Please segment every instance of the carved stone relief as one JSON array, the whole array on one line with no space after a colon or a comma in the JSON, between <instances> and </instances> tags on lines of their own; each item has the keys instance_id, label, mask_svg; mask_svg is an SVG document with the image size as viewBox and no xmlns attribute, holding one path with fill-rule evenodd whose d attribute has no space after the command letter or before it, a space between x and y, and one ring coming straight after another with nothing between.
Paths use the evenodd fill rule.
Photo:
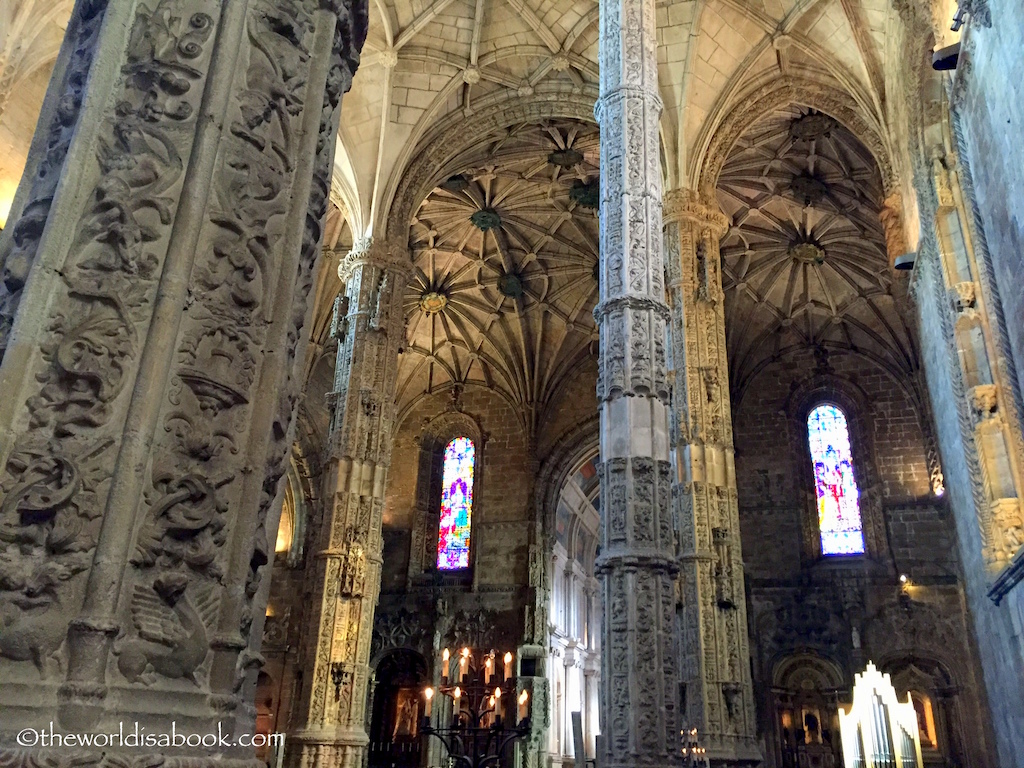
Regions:
<instances>
[{"instance_id":1,"label":"carved stone relief","mask_svg":"<svg viewBox=\"0 0 1024 768\"><path fill-rule=\"evenodd\" d=\"M61 674L60 714L64 727L92 727L114 700L123 715L132 712L136 687L178 691L177 710L246 720L240 685L258 661L259 638L248 637L262 569L269 561L265 520L285 467L298 388L293 375L329 186L330 158L340 98L351 82L365 34L365 7L320 2L220 4L203 0L79 2L65 44L74 50L52 124L40 128L52 137L23 217L4 236L3 330L29 323L39 348L6 347L3 375L18 421L27 427L1 463L0 660L15 687L32 680L22 670L33 663L45 678ZM96 124L78 124L86 95ZM73 223L60 232L44 225L54 216ZM60 190L81 187L80 203ZM62 168L67 153L78 152L78 162ZM106 14L130 22L123 27L107 22ZM26 282L30 269L48 269ZM201 104L212 119L199 121Z\"/></svg>"}]
</instances>

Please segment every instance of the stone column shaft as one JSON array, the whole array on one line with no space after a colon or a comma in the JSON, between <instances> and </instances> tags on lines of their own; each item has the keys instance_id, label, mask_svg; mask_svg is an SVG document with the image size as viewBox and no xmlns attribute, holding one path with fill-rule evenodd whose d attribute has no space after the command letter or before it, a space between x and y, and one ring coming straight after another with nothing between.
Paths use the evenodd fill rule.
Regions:
<instances>
[{"instance_id":1,"label":"stone column shaft","mask_svg":"<svg viewBox=\"0 0 1024 768\"><path fill-rule=\"evenodd\" d=\"M681 571L679 581L680 678L687 692L683 726L698 729L699 740L714 760L734 764L760 761L750 676L745 597L738 511L719 242L729 223L716 204L703 202L687 191L674 191L665 197L665 244L671 306L671 335L673 395L671 434L675 467L673 496L678 524Z\"/></svg>"},{"instance_id":2,"label":"stone column shaft","mask_svg":"<svg viewBox=\"0 0 1024 768\"><path fill-rule=\"evenodd\" d=\"M325 520L313 553L313 582L318 586L309 631L310 644L307 667L312 671L302 695L301 729L294 737L300 744L299 764L359 766L368 740L365 724L373 618L380 588L384 492L391 451L393 413L398 357L406 335L402 302L412 265L404 248L391 249L379 241L359 243L342 261L340 272L347 289L336 305L334 329L339 341L328 464L325 480Z\"/></svg>"},{"instance_id":3,"label":"stone column shaft","mask_svg":"<svg viewBox=\"0 0 1024 768\"><path fill-rule=\"evenodd\" d=\"M0 387L0 676L4 681L0 728L17 730L50 722L66 730L111 732L134 721L158 734L172 722L189 733L252 732L254 716L242 690L258 658L259 633L252 633L257 594L269 547L266 525L289 452L308 299L327 201L341 93L349 87L366 30L365 6L310 0L283 4L268 0L80 0L73 14L33 148L46 147L19 191L19 218L0 236ZM209 748L163 749L171 758L210 759ZM224 758L251 759L252 750L226 749ZM119 761L116 744L103 759Z\"/></svg>"},{"instance_id":4,"label":"stone column shaft","mask_svg":"<svg viewBox=\"0 0 1024 768\"><path fill-rule=\"evenodd\" d=\"M599 760L605 768L645 765L673 766L681 760L677 710L678 701L673 611L673 579L677 569L671 519L665 334L668 311L665 304L661 232L662 227L658 81L654 0L602 0L600 7L600 97L595 112L601 127L600 301L594 312L600 329L598 396L601 418L602 551L597 566L604 593L601 730L603 746Z\"/></svg>"}]
</instances>

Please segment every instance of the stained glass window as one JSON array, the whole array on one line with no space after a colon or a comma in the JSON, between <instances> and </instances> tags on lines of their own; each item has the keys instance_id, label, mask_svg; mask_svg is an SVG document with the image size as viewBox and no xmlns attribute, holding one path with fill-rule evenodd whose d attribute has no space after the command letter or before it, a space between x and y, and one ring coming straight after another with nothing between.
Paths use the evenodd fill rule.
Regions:
<instances>
[{"instance_id":1,"label":"stained glass window","mask_svg":"<svg viewBox=\"0 0 1024 768\"><path fill-rule=\"evenodd\" d=\"M821 542L823 555L851 555L864 553L864 542L859 505L859 493L853 470L848 425L844 412L834 405L824 404L813 409L808 417L809 446L814 470Z\"/></svg>"},{"instance_id":2,"label":"stained glass window","mask_svg":"<svg viewBox=\"0 0 1024 768\"><path fill-rule=\"evenodd\" d=\"M475 447L473 441L466 437L456 437L445 448L443 461L437 567L442 570L460 569L469 567L469 553L475 460Z\"/></svg>"}]
</instances>

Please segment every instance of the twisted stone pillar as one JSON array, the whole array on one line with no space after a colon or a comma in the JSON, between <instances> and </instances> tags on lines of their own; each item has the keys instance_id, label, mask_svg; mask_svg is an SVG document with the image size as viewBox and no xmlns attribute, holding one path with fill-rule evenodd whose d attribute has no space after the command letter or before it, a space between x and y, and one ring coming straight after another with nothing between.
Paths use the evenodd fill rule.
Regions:
<instances>
[{"instance_id":1,"label":"twisted stone pillar","mask_svg":"<svg viewBox=\"0 0 1024 768\"><path fill-rule=\"evenodd\" d=\"M602 657L601 766L675 765L681 760L677 705L678 700L674 622L674 576L677 570L671 514L665 333L668 313L664 300L661 193L658 126L661 108L657 84L655 0L600 0L600 97L595 112L601 127L600 301L594 312L600 329L600 353L597 391L601 417L602 548L597 568L604 594Z\"/></svg>"},{"instance_id":2,"label":"twisted stone pillar","mask_svg":"<svg viewBox=\"0 0 1024 768\"><path fill-rule=\"evenodd\" d=\"M253 750L229 741L254 732L254 710L243 691L258 659L252 616L265 609L254 600L268 555L266 523L289 452L304 323L329 190L340 96L349 87L366 31L366 4L320 0L79 0L68 27L57 75L38 128L47 152L33 160L19 196L20 217L0 237L0 392L0 765L191 765L252 761ZM179 737L224 734L229 742L127 744L120 737L91 747L20 750L12 735L24 728L50 728L108 735L139 726L155 738L175 724Z\"/></svg>"},{"instance_id":3,"label":"twisted stone pillar","mask_svg":"<svg viewBox=\"0 0 1024 768\"><path fill-rule=\"evenodd\" d=\"M365 726L373 616L380 589L382 542L382 510L392 443L392 426L398 357L406 336L402 300L412 269L406 248L391 248L382 241L361 242L342 260L339 273L347 288L336 305L333 329L339 340L328 463L324 488L325 517L313 554L310 581L316 585L305 665L309 673L304 684L300 714L301 729L292 737L291 765L354 768L361 765L368 738Z\"/></svg>"},{"instance_id":4,"label":"twisted stone pillar","mask_svg":"<svg viewBox=\"0 0 1024 768\"><path fill-rule=\"evenodd\" d=\"M706 204L687 191L674 191L666 195L664 237L670 298L673 393L671 433L675 471L672 497L678 523L681 572L679 578L680 678L685 694L684 728L698 728L699 739L715 762L734 764L760 761L750 671L743 570L740 539L719 243L729 223L714 203Z\"/></svg>"}]
</instances>

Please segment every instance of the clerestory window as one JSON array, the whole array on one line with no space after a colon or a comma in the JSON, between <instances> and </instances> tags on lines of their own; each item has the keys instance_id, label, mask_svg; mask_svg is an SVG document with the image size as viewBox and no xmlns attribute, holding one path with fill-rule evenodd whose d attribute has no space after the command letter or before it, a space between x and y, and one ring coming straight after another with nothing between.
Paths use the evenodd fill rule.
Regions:
<instances>
[{"instance_id":1,"label":"clerestory window","mask_svg":"<svg viewBox=\"0 0 1024 768\"><path fill-rule=\"evenodd\" d=\"M443 456L439 528L437 550L437 569L442 570L455 570L469 567L470 542L471 534L476 448L472 440L467 437L456 437L446 445Z\"/></svg>"},{"instance_id":2,"label":"clerestory window","mask_svg":"<svg viewBox=\"0 0 1024 768\"><path fill-rule=\"evenodd\" d=\"M809 446L815 483L822 556L864 554L864 539L859 500L859 492L854 472L847 419L843 411L835 405L826 403L817 406L809 413L807 422Z\"/></svg>"}]
</instances>

